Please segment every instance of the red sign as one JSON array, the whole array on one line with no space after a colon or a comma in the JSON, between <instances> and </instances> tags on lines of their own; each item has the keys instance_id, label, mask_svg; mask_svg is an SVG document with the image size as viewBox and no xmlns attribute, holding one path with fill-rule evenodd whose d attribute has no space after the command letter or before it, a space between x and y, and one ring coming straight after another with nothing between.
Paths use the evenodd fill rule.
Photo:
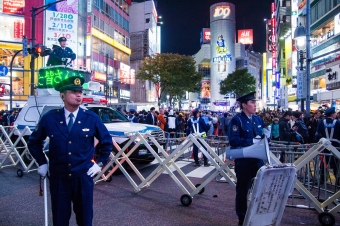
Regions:
<instances>
[{"instance_id":1,"label":"red sign","mask_svg":"<svg viewBox=\"0 0 340 226\"><path fill-rule=\"evenodd\" d=\"M3 13L9 14L24 15L25 0L3 0Z\"/></svg>"},{"instance_id":2,"label":"red sign","mask_svg":"<svg viewBox=\"0 0 340 226\"><path fill-rule=\"evenodd\" d=\"M203 33L203 40L206 41L210 41L210 30L204 30Z\"/></svg>"},{"instance_id":3,"label":"red sign","mask_svg":"<svg viewBox=\"0 0 340 226\"><path fill-rule=\"evenodd\" d=\"M243 30L238 30L238 42L244 44L253 44L253 29L247 29Z\"/></svg>"},{"instance_id":4,"label":"red sign","mask_svg":"<svg viewBox=\"0 0 340 226\"><path fill-rule=\"evenodd\" d=\"M23 37L24 22L23 24L23 22L18 20L19 21L14 21L14 38L18 38L19 39Z\"/></svg>"},{"instance_id":5,"label":"red sign","mask_svg":"<svg viewBox=\"0 0 340 226\"><path fill-rule=\"evenodd\" d=\"M125 64L121 62L120 65L120 76L119 80L122 82L129 84L131 83L130 78L130 66Z\"/></svg>"},{"instance_id":6,"label":"red sign","mask_svg":"<svg viewBox=\"0 0 340 226\"><path fill-rule=\"evenodd\" d=\"M87 18L87 34L91 34L91 26L92 28L91 21L91 15L88 15Z\"/></svg>"}]
</instances>

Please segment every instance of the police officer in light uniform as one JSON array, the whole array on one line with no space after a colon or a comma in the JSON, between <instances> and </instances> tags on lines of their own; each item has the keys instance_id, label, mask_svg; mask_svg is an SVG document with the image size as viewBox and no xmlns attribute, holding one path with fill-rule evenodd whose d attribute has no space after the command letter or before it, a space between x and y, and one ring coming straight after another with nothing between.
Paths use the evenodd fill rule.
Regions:
<instances>
[{"instance_id":1,"label":"police officer in light uniform","mask_svg":"<svg viewBox=\"0 0 340 226\"><path fill-rule=\"evenodd\" d=\"M76 59L76 55L72 50L71 48L67 47L66 48L66 43L67 39L64 37L60 37L58 40L60 44L60 46L57 46L53 51L50 57L54 58L53 59L53 61L49 63L51 64L46 66L48 66L53 65L51 66L58 65L66 65L68 58L72 59L70 60L74 60Z\"/></svg>"},{"instance_id":2,"label":"police officer in light uniform","mask_svg":"<svg viewBox=\"0 0 340 226\"><path fill-rule=\"evenodd\" d=\"M340 121L336 119L336 112L334 107L330 107L332 108L328 108L325 112L326 117L322 120L319 120L318 125L316 131L316 135L317 141L322 137L330 140L332 145L335 147L340 147ZM326 155L322 162L320 164L320 183L324 183L324 165L330 163L330 168L332 168L335 176L336 175L337 175L338 170L338 166L339 160L335 157L330 157ZM336 177L338 185L340 185L340 180ZM322 152L326 153L330 153L327 149Z\"/></svg>"},{"instance_id":3,"label":"police officer in light uniform","mask_svg":"<svg viewBox=\"0 0 340 226\"><path fill-rule=\"evenodd\" d=\"M230 145L232 149L250 146L257 142L259 142L261 137L263 137L263 128L266 128L265 124L261 118L255 115L256 111L256 92L252 92L237 99L240 104L241 110L243 111L231 119L229 126L229 139ZM253 158L243 158L239 159L235 159L235 171L237 179L236 190L236 212L239 219L239 225L243 225L243 222L246 214L247 208L247 197L248 191L251 185L251 181L256 175L258 169L264 165L264 161L259 159Z\"/></svg>"},{"instance_id":4,"label":"police officer in light uniform","mask_svg":"<svg viewBox=\"0 0 340 226\"><path fill-rule=\"evenodd\" d=\"M69 221L71 214L71 203L73 203L73 209L76 215L77 225L92 226L93 210L93 191L94 183L92 177L96 174L101 171L101 167L107 162L112 148L112 139L107 129L97 115L91 111L86 110L79 107L82 101L82 85L84 81L82 77L71 77L61 82L56 85L55 89L60 92L60 96L64 103L64 108L52 110L44 114L29 139L28 144L29 151L39 164L38 173L43 177L45 177L49 168L50 182L50 187L53 221L53 225L58 226L69 225ZM49 149L49 160L48 164L43 151L43 142L48 136L50 140ZM98 139L99 142L96 149L97 163L93 163L94 151L94 138Z\"/></svg>"}]
</instances>

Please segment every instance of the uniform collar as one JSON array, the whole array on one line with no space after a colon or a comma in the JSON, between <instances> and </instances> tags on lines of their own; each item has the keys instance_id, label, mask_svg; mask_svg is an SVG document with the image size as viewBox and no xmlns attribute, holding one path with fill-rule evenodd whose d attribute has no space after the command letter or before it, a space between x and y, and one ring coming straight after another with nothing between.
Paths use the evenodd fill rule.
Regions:
<instances>
[{"instance_id":1,"label":"uniform collar","mask_svg":"<svg viewBox=\"0 0 340 226\"><path fill-rule=\"evenodd\" d=\"M69 119L68 118L71 112L69 111L65 108L64 109L65 119ZM79 111L79 106L78 109L76 111L72 112L74 116L74 119L78 118L77 117L77 115Z\"/></svg>"}]
</instances>

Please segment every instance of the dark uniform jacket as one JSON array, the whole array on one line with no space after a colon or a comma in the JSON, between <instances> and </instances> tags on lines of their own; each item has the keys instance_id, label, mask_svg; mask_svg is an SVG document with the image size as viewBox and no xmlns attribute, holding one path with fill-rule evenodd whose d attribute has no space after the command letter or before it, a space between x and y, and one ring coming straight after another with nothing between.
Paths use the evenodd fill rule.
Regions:
<instances>
[{"instance_id":1,"label":"dark uniform jacket","mask_svg":"<svg viewBox=\"0 0 340 226\"><path fill-rule=\"evenodd\" d=\"M112 139L107 129L97 115L91 111L80 108L74 122L71 132L69 133L65 118L64 108L49 111L41 119L35 130L31 135L28 142L28 147L31 154L35 158L39 165L48 163L42 150L43 148L43 142L47 136L50 138L49 149L49 171L51 177L63 179L79 177L87 173L88 169L94 165L92 161L94 154L94 138L98 138L99 142L97 145L98 151L98 162L106 163L112 148Z\"/></svg>"},{"instance_id":2,"label":"dark uniform jacket","mask_svg":"<svg viewBox=\"0 0 340 226\"><path fill-rule=\"evenodd\" d=\"M210 127L209 125L205 123L204 119L201 117L199 118L195 116L190 118L189 118L187 123L188 123L189 132L194 134L196 129L196 133L201 133L205 132L207 133L209 131ZM198 127L197 127L197 123L198 123ZM197 131L197 129L198 128L199 131ZM194 128L195 125L195 130Z\"/></svg>"},{"instance_id":3,"label":"dark uniform jacket","mask_svg":"<svg viewBox=\"0 0 340 226\"><path fill-rule=\"evenodd\" d=\"M266 126L261 118L255 115L252 115L252 120L249 119L247 115L243 112L241 112L241 113L232 118L232 119L229 124L229 140L231 148L245 147L249 146L253 144L253 140L257 135L262 136L263 132L263 128L266 128Z\"/></svg>"},{"instance_id":4,"label":"dark uniform jacket","mask_svg":"<svg viewBox=\"0 0 340 226\"><path fill-rule=\"evenodd\" d=\"M72 50L71 48L67 47L64 48L66 49L63 49L59 46L53 50L53 51L50 57L52 57L51 64L54 65L65 65L66 61L62 61L62 59L71 58L71 60L72 60L76 59L76 55Z\"/></svg>"},{"instance_id":5,"label":"dark uniform jacket","mask_svg":"<svg viewBox=\"0 0 340 226\"><path fill-rule=\"evenodd\" d=\"M334 130L333 137L328 137L331 139L335 139L340 141L340 123L339 121L335 119L336 121L335 125L333 126L333 123L334 119L332 118L326 118L326 123L324 123L324 120L319 120L318 127L317 125L316 138L318 142L321 137L328 139L327 138L325 129L326 127L328 131L328 135L331 136L331 133L332 127L334 127ZM339 147L340 145L338 142L332 141L332 145L336 147Z\"/></svg>"}]
</instances>

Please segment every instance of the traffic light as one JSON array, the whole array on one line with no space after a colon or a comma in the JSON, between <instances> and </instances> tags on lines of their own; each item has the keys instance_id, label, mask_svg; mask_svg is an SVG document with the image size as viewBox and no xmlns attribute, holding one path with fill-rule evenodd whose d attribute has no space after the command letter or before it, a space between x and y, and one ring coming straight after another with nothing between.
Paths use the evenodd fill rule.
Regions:
<instances>
[{"instance_id":1,"label":"traffic light","mask_svg":"<svg viewBox=\"0 0 340 226\"><path fill-rule=\"evenodd\" d=\"M38 58L39 56L44 57L50 55L52 51L51 49L46 47L46 46L39 44L37 44L33 47L35 48L29 48L27 49L30 55L34 58Z\"/></svg>"}]
</instances>

